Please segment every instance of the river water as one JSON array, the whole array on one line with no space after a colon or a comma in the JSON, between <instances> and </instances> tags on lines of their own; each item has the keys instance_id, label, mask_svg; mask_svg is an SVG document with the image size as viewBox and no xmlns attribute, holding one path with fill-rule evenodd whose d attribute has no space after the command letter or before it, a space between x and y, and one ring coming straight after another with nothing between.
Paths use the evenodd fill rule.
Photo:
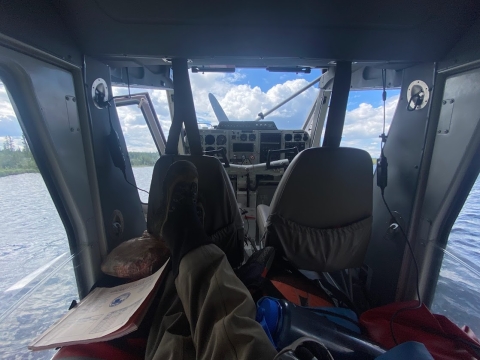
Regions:
<instances>
[{"instance_id":1,"label":"river water","mask_svg":"<svg viewBox=\"0 0 480 360\"><path fill-rule=\"evenodd\" d=\"M66 312L72 300L78 298L68 244L64 229L40 174L24 174L0 178L0 359L50 359L55 351L30 352L25 348L31 340L46 329L62 315ZM445 257L432 310L437 313L446 314L458 325L468 324L476 333L480 334L480 247L480 181L477 181L451 233L447 250L452 254ZM148 190L153 167L133 168L138 187ZM147 201L147 194L140 193L143 201Z\"/></svg>"}]
</instances>

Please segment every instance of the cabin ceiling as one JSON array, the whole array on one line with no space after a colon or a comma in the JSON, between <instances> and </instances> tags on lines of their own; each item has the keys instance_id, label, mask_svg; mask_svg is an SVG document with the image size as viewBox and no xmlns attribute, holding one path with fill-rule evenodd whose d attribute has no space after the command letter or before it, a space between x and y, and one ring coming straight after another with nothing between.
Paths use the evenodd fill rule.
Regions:
<instances>
[{"instance_id":1,"label":"cabin ceiling","mask_svg":"<svg viewBox=\"0 0 480 360\"><path fill-rule=\"evenodd\" d=\"M23 28L40 19L49 10L51 19L58 19L58 26L50 21L46 26L59 29L66 28L82 53L117 66L120 62L130 66L150 66L166 64L163 59L175 56L189 57L193 65L211 65L218 64L244 66L299 66L324 67L334 60L350 60L360 62L390 62L398 68L403 63L440 61L480 16L480 0L385 0L381 1L301 0L244 0L240 2L177 0L173 1L155 0L2 0L1 4L12 8L27 7L24 12L31 16ZM14 19L4 19L18 28L17 33L22 33L21 17ZM38 39L32 38L30 43L35 43Z\"/></svg>"},{"instance_id":2,"label":"cabin ceiling","mask_svg":"<svg viewBox=\"0 0 480 360\"><path fill-rule=\"evenodd\" d=\"M87 54L112 59L124 55L141 59L143 64L150 61L158 65L158 59L174 56L185 56L193 59L196 64L221 64L262 66L274 64L324 66L331 60L376 61L436 61L443 57L480 14L480 2L473 0L384 0L380 1L298 0L246 0L239 2L177 0L173 1L151 0L122 1L114 0L53 0L55 4L71 28L78 42Z\"/></svg>"}]
</instances>

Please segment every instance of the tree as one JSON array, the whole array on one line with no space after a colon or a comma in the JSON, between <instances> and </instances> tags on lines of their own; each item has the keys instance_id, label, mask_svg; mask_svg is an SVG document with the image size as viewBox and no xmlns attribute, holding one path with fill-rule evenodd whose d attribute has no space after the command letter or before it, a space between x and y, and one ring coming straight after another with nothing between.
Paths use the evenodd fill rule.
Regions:
<instances>
[{"instance_id":1,"label":"tree","mask_svg":"<svg viewBox=\"0 0 480 360\"><path fill-rule=\"evenodd\" d=\"M4 141L3 148L4 150L9 151L15 151L15 146L13 140L11 136L6 136Z\"/></svg>"},{"instance_id":2,"label":"tree","mask_svg":"<svg viewBox=\"0 0 480 360\"><path fill-rule=\"evenodd\" d=\"M30 153L30 150L27 142L26 139L25 135L22 132L22 146L23 144L22 152L29 153Z\"/></svg>"}]
</instances>

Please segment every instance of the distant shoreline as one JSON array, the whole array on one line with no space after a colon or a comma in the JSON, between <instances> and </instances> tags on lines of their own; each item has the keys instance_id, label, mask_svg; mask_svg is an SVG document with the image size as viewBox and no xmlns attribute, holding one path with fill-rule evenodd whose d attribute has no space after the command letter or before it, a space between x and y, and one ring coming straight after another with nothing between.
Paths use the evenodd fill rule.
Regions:
<instances>
[{"instance_id":1,"label":"distant shoreline","mask_svg":"<svg viewBox=\"0 0 480 360\"><path fill-rule=\"evenodd\" d=\"M29 173L39 173L39 169L0 169L0 178L9 176L18 175ZM132 168L151 167L155 166L154 165L154 164L150 165L142 165L132 166Z\"/></svg>"},{"instance_id":2,"label":"distant shoreline","mask_svg":"<svg viewBox=\"0 0 480 360\"><path fill-rule=\"evenodd\" d=\"M16 148L11 141L6 141L4 144L4 149L0 151L0 178L3 177L28 173L39 173L32 155L26 144L23 148ZM159 157L158 153L142 152L131 152L127 154L132 167L143 167L154 166Z\"/></svg>"},{"instance_id":3,"label":"distant shoreline","mask_svg":"<svg viewBox=\"0 0 480 360\"><path fill-rule=\"evenodd\" d=\"M26 173L39 173L39 170L37 169L0 169L0 178L9 176L25 174Z\"/></svg>"}]
</instances>

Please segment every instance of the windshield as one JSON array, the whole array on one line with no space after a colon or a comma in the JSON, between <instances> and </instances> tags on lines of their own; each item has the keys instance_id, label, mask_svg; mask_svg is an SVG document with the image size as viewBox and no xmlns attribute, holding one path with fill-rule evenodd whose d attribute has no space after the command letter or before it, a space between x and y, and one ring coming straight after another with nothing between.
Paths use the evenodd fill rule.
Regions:
<instances>
[{"instance_id":1,"label":"windshield","mask_svg":"<svg viewBox=\"0 0 480 360\"><path fill-rule=\"evenodd\" d=\"M284 100L310 83L321 75L321 70L312 70L310 74L282 73L269 72L264 69L237 69L235 73L195 73L190 75L192 90L194 98L198 122L205 126L216 125L218 122L209 99L209 93L214 95L230 121L254 121L260 112L264 113L273 108ZM265 120L274 121L278 129L300 129L308 115L318 94L318 85L314 85L266 117Z\"/></svg>"},{"instance_id":2,"label":"windshield","mask_svg":"<svg viewBox=\"0 0 480 360\"><path fill-rule=\"evenodd\" d=\"M230 121L251 121L256 119L258 113L268 111L321 75L321 70L312 69L310 74L283 73L269 72L264 69L236 69L235 73L189 73L197 118L200 128L208 128L217 125L218 121L208 95L213 94ZM367 150L373 158L379 157L381 140L377 137L382 133L383 121L383 106L381 90L365 90L363 91L351 91L348 101L345 124L341 146L354 147ZM286 130L293 129L301 129L318 95L318 83L311 87L266 117L266 121L274 121L278 129ZM156 152L154 144L144 142L146 127L145 120L140 113L135 114L125 108L119 108L118 112L129 150L140 152ZM132 89L132 93L148 91L164 133L168 136L171 120L166 91L147 89ZM399 89L387 90L386 115L386 132L393 116L399 96ZM126 88L114 87L114 95L126 95L128 92Z\"/></svg>"}]
</instances>

